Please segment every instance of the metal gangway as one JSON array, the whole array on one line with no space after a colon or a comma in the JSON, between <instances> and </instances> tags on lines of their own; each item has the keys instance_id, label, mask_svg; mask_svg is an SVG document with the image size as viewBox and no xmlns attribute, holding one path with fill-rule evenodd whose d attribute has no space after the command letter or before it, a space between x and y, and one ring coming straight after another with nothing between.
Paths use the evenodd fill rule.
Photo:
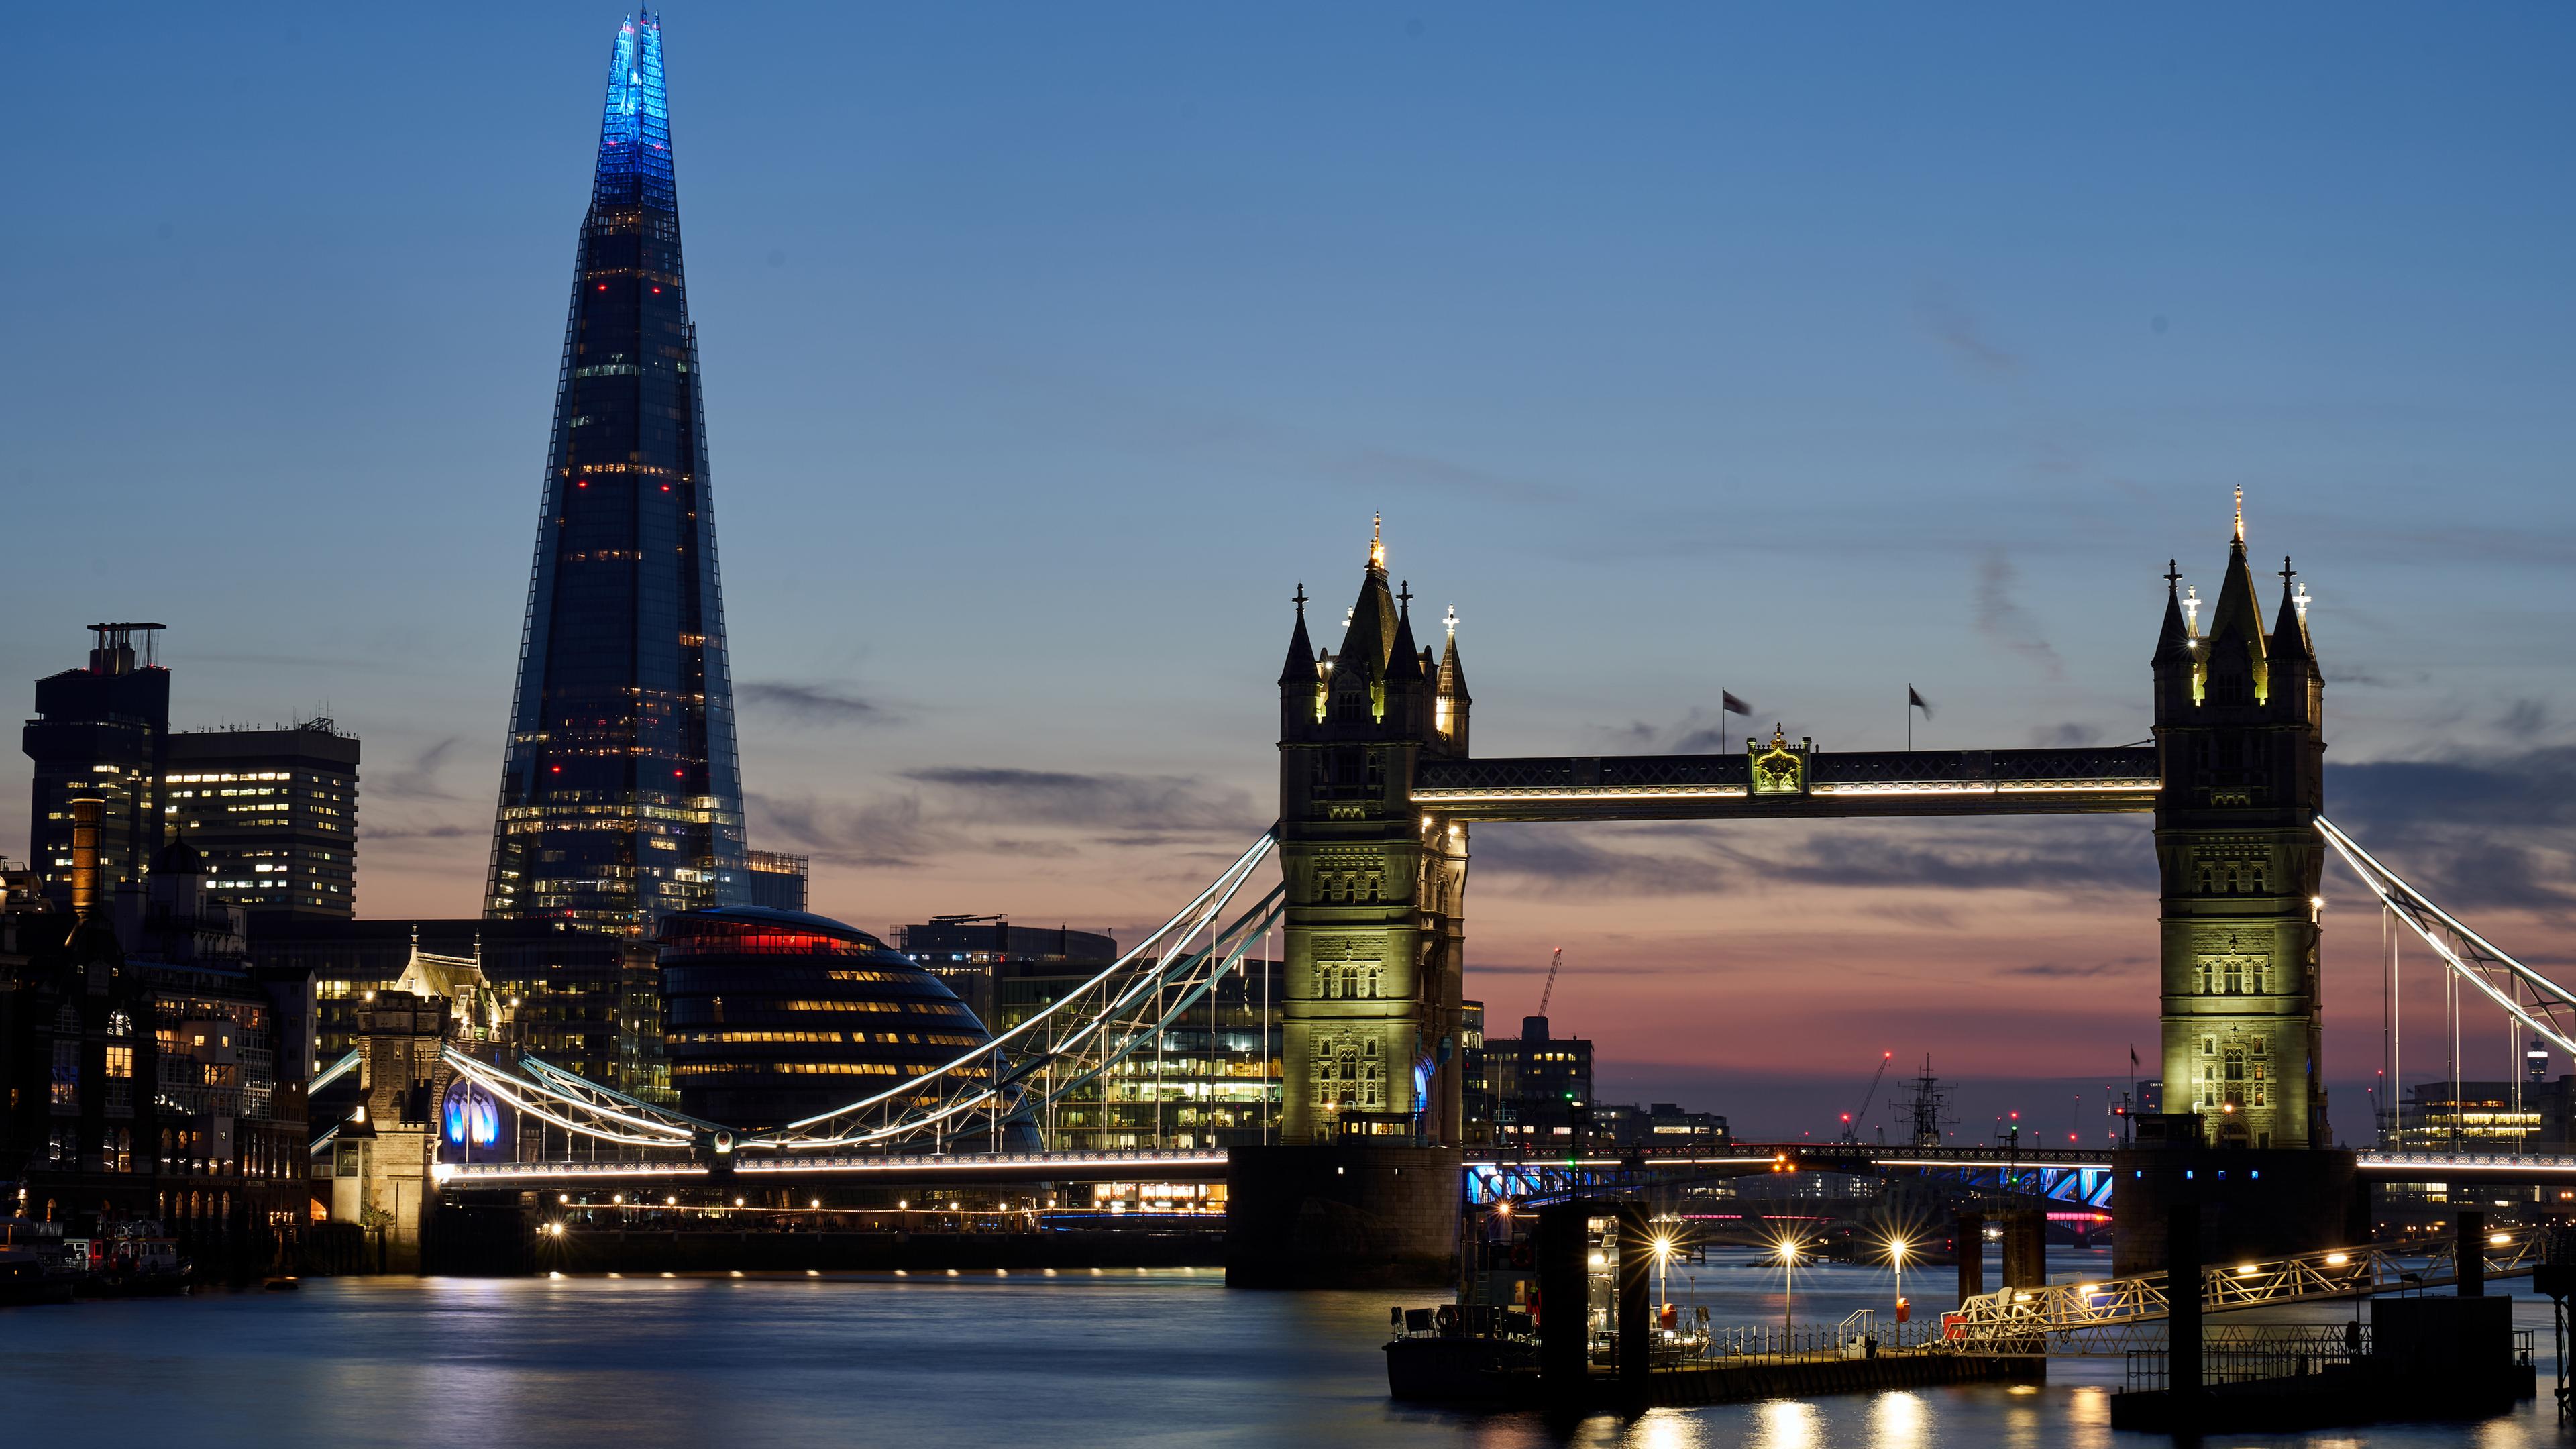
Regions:
<instances>
[{"instance_id":1,"label":"metal gangway","mask_svg":"<svg viewBox=\"0 0 2576 1449\"><path fill-rule=\"evenodd\" d=\"M2162 1323L2170 1314L2168 1274L2160 1272L2125 1278L1998 1290L1968 1298L1944 1323L1945 1336L1970 1352L2014 1345L2021 1351L2081 1355L2112 1355L2164 1346ZM2458 1282L2455 1239L2398 1240L2204 1268L2200 1280L2204 1314L2418 1291ZM2487 1279L2527 1276L2545 1254L2546 1234L2523 1226L2491 1232L2481 1244ZM2224 1326L2212 1325L2208 1342L2222 1343Z\"/></svg>"}]
</instances>

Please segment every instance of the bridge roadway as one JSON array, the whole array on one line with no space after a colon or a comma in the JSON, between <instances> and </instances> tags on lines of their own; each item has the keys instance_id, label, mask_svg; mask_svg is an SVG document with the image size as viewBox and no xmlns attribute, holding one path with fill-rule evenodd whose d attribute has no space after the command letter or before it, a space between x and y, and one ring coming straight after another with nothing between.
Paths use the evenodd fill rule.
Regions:
<instances>
[{"instance_id":1,"label":"bridge roadway","mask_svg":"<svg viewBox=\"0 0 2576 1449\"><path fill-rule=\"evenodd\" d=\"M719 1172L707 1162L682 1160L589 1160L440 1164L435 1175L446 1190L561 1188L586 1183L678 1183L726 1178L737 1181L871 1181L889 1184L993 1182L1223 1181L1227 1167L1224 1149L966 1154L740 1156ZM2113 1163L2107 1151L2053 1148L1942 1148L1801 1142L1734 1144L1728 1147L1560 1157L1471 1155L1462 1164L1466 1201L1476 1203L1658 1179L1785 1170L1863 1173L1892 1170L2041 1174L2045 1195L2101 1206L2107 1204ZM2576 1155L2364 1151L2358 1155L2358 1175L2366 1181L2388 1183L2471 1179L2502 1184L2576 1181Z\"/></svg>"}]
</instances>

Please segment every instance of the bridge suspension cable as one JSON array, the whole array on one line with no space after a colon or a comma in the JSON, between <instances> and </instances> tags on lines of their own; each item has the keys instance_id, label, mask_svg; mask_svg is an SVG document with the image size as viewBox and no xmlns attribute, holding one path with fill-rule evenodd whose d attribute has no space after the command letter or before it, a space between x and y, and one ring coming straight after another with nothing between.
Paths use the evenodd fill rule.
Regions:
<instances>
[{"instance_id":1,"label":"bridge suspension cable","mask_svg":"<svg viewBox=\"0 0 2576 1449\"><path fill-rule=\"evenodd\" d=\"M936 1068L826 1113L767 1130L749 1130L694 1117L600 1085L525 1052L508 1064L485 1060L450 1044L442 1058L458 1075L530 1118L574 1134L666 1157L699 1152L825 1152L855 1148L887 1150L925 1141L938 1149L983 1134L997 1150L1012 1127L1034 1128L1040 1116L1148 1048L1231 972L1243 969L1247 953L1282 917L1286 887L1275 884L1247 909L1233 909L1276 847L1276 828L1265 832L1173 917L1110 965L1034 1015ZM316 1082L342 1075L358 1062L354 1052Z\"/></svg>"},{"instance_id":2,"label":"bridge suspension cable","mask_svg":"<svg viewBox=\"0 0 2576 1449\"><path fill-rule=\"evenodd\" d=\"M928 1138L937 1143L975 1131L978 1115L997 1143L1005 1123L1035 1124L1039 1115L1157 1041L1168 1027L1243 962L1247 951L1281 918L1286 887L1277 885L1229 921L1226 913L1276 847L1276 827L1265 833L1182 910L1114 962L1039 1012L943 1066L832 1111L743 1139L747 1148L804 1151L893 1145ZM1207 944L1190 948L1203 931Z\"/></svg>"},{"instance_id":3,"label":"bridge suspension cable","mask_svg":"<svg viewBox=\"0 0 2576 1449\"><path fill-rule=\"evenodd\" d=\"M2392 914L2429 945L2445 963L2452 978L2477 988L2526 1028L2576 1056L2576 1022L2561 1020L2561 1011L2576 1010L2576 995L2497 947L2416 890L2330 821L2320 816L2315 823L2321 836Z\"/></svg>"}]
</instances>

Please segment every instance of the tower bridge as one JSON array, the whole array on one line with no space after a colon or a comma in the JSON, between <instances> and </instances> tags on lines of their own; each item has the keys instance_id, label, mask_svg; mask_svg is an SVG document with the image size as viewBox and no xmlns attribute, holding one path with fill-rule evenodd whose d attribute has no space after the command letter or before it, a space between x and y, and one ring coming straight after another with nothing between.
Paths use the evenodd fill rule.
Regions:
<instances>
[{"instance_id":1,"label":"tower bridge","mask_svg":"<svg viewBox=\"0 0 2576 1449\"><path fill-rule=\"evenodd\" d=\"M1338 652L1314 647L1302 587L1279 681L1280 855L1285 891L1284 1140L1297 1144L1381 1134L1450 1145L1462 1140L1461 1033L1471 827L1478 822L1817 819L2152 812L2161 877L2160 994L2163 1076L2175 1105L2213 1120L2220 1145L2291 1150L2330 1141L2320 1076L2319 890L2323 865L2323 687L2306 621L2307 596L2285 558L2279 606L2267 627L2249 557L2240 501L2207 631L2174 565L2151 666L2152 743L2118 748L1838 753L1776 730L1730 755L1478 759L1472 752L1472 706L1452 611L1437 656L1415 637L1409 587L1390 580L1383 537L1375 535Z\"/></svg>"},{"instance_id":2,"label":"tower bridge","mask_svg":"<svg viewBox=\"0 0 2576 1449\"><path fill-rule=\"evenodd\" d=\"M317 1150L417 1166L451 1194L603 1181L1079 1182L1135 1177L1226 1182L1233 1230L1263 1251L1247 1278L1308 1282L1444 1270L1462 1200L1750 1169L1774 1150L1814 1170L1980 1172L2127 1216L2181 1196L2210 1200L2282 1253L2345 1233L2356 1185L2381 1180L2567 1181L2576 1160L2334 1152L2319 1072L2321 872L2336 857L2455 975L2536 1036L2576 1055L2576 999L2428 900L2323 816L2323 692L2301 588L2285 559L2272 622L2259 610L2240 508L2210 620L2174 566L2150 666L2152 741L2110 748L1839 752L1775 729L1724 755L1478 758L1454 611L1435 652L1415 638L1409 588L1392 584L1377 537L1337 651L1314 647L1301 586L1279 686L1280 819L1154 933L1045 1011L933 1069L798 1123L739 1126L698 1119L585 1080L539 1059L433 1039L441 1016L378 1006L387 1039L367 1046L367 1111L328 1132ZM1459 1063L1471 829L1478 822L1892 818L2123 812L2152 814L2160 881L2158 1005L2170 1113L2154 1150L1991 1163L1975 1150L1761 1146L1719 1161L1522 1162L1467 1156ZM1272 927L1285 937L1280 1145L1198 1153L1073 1154L1002 1151L1185 1017ZM523 1123L507 1161L466 1163L382 1139L436 1130L410 1117L457 1091L482 1094ZM2205 1153L2233 1153L2245 1172L2196 1174Z\"/></svg>"}]
</instances>

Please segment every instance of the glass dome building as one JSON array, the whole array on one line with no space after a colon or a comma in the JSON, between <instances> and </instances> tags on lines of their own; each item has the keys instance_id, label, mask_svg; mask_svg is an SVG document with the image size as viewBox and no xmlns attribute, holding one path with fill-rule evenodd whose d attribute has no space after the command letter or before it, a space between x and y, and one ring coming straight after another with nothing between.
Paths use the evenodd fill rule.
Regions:
<instances>
[{"instance_id":1,"label":"glass dome building","mask_svg":"<svg viewBox=\"0 0 2576 1449\"><path fill-rule=\"evenodd\" d=\"M991 1039L984 1026L938 977L864 931L818 915L752 906L727 906L666 915L658 942L666 1052L682 1112L740 1128L772 1126L832 1111L947 1063ZM1015 1150L1036 1146L1032 1140L1003 1144ZM1033 1135L1005 1127L1013 1139Z\"/></svg>"}]
</instances>

